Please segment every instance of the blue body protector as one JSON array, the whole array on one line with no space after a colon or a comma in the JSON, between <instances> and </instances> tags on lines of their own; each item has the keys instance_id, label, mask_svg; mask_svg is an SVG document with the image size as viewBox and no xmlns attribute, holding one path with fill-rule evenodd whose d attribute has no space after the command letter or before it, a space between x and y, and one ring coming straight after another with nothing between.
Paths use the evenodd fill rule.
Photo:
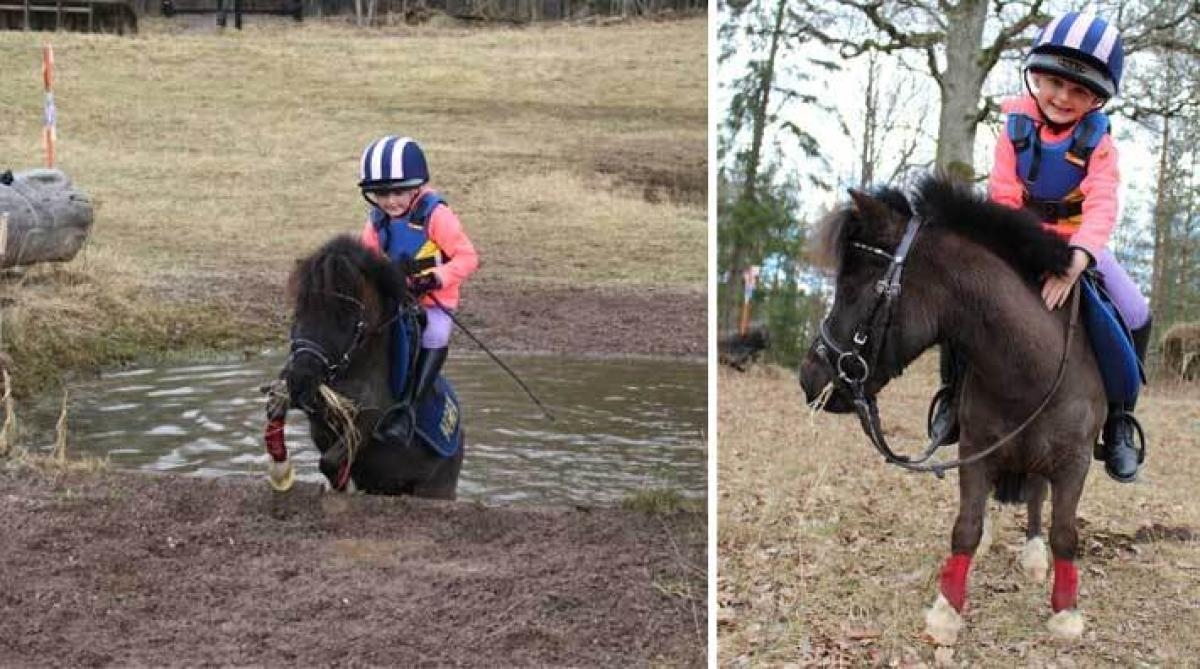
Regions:
<instances>
[{"instance_id":1,"label":"blue body protector","mask_svg":"<svg viewBox=\"0 0 1200 669\"><path fill-rule=\"evenodd\" d=\"M414 263L411 269L415 274L437 265L438 258L430 253L441 253L432 243L427 234L428 221L434 209L445 201L437 194L430 192L423 196L404 217L392 219L378 207L372 210L371 221L379 236L381 246L393 263ZM440 456L453 457L461 446L461 413L458 399L449 381L440 374L432 388L415 408L415 431L419 439ZM404 397L413 373L420 346L420 327L415 318L403 317L398 319L393 329L392 362L389 383L393 399L398 400Z\"/></svg>"},{"instance_id":2,"label":"blue body protector","mask_svg":"<svg viewBox=\"0 0 1200 669\"><path fill-rule=\"evenodd\" d=\"M391 261L397 263L407 260L411 262L426 262L429 267L418 267L413 270L423 270L434 265L424 259L421 252L431 243L428 234L428 223L435 208L444 203L444 199L436 192L427 192L411 207L409 212L399 218L391 218L382 209L375 207L371 212L371 224L379 235L380 245Z\"/></svg>"},{"instance_id":3,"label":"blue body protector","mask_svg":"<svg viewBox=\"0 0 1200 669\"><path fill-rule=\"evenodd\" d=\"M1027 205L1041 215L1044 222L1068 229L1077 228L1082 219L1082 194L1077 192L1085 176L1089 158L1109 129L1108 117L1097 109L1082 117L1069 138L1053 144L1041 142L1037 123L1027 115L1010 113L1006 129L1016 152L1018 174L1026 186ZM1105 387L1109 402L1131 403L1136 399L1144 378L1129 331L1096 275L1089 273L1080 278L1083 318Z\"/></svg>"},{"instance_id":4,"label":"blue body protector","mask_svg":"<svg viewBox=\"0 0 1200 669\"><path fill-rule=\"evenodd\" d=\"M1141 385L1146 381L1139 362L1130 332L1099 280L1091 271L1083 275L1079 281L1082 292L1081 312L1104 384L1107 398L1110 402L1131 404L1137 399Z\"/></svg>"},{"instance_id":5,"label":"blue body protector","mask_svg":"<svg viewBox=\"0 0 1200 669\"><path fill-rule=\"evenodd\" d=\"M1056 143L1044 143L1039 136L1039 124L1026 114L1010 113L1007 120L1007 133L1013 145L1017 160L1017 172L1025 186L1028 203L1048 222L1054 223L1082 214L1081 202L1064 203L1078 188L1085 177L1090 156L1110 128L1107 116L1101 110L1092 110L1080 120L1069 137Z\"/></svg>"}]
</instances>

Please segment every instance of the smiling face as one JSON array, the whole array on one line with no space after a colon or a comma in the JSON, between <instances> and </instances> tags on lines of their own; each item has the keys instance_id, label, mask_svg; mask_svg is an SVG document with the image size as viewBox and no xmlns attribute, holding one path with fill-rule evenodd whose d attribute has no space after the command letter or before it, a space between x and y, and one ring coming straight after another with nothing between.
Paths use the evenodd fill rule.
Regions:
<instances>
[{"instance_id":1,"label":"smiling face","mask_svg":"<svg viewBox=\"0 0 1200 669\"><path fill-rule=\"evenodd\" d=\"M371 192L371 196L379 208L393 218L399 217L409 211L419 194L419 187L411 188L396 188L384 190L376 190Z\"/></svg>"},{"instance_id":2,"label":"smiling face","mask_svg":"<svg viewBox=\"0 0 1200 669\"><path fill-rule=\"evenodd\" d=\"M1031 90L1041 109L1051 122L1057 124L1067 124L1076 122L1086 114L1100 105L1100 99L1089 89L1079 84L1059 76L1043 72L1030 72Z\"/></svg>"}]
</instances>

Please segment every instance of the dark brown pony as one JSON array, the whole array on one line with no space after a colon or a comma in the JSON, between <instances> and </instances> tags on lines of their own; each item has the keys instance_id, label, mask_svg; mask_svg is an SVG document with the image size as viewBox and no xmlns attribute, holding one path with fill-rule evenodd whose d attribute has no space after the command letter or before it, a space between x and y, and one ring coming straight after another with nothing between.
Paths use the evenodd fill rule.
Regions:
<instances>
[{"instance_id":1,"label":"dark brown pony","mask_svg":"<svg viewBox=\"0 0 1200 669\"><path fill-rule=\"evenodd\" d=\"M338 236L306 259L300 260L288 280L288 295L294 306L290 355L282 375L287 387L289 405L303 410L310 420L312 439L321 453L320 469L335 490L354 489L372 493L401 494L454 499L465 446L460 442L454 456L443 458L415 437L408 444L384 443L375 438L375 422L393 402L389 385L392 326L398 318L415 318L415 311L401 271L350 236ZM336 409L334 398L320 387L325 386L354 404L353 420L348 425ZM270 426L267 441L273 460L280 461L272 447ZM286 456L280 432L278 446Z\"/></svg>"},{"instance_id":2,"label":"dark brown pony","mask_svg":"<svg viewBox=\"0 0 1200 669\"><path fill-rule=\"evenodd\" d=\"M833 391L823 409L835 412L855 411L855 395L873 414L875 394L919 355L935 344L952 344L970 360L958 403L960 427L959 509L951 537L951 554L941 571L940 594L926 617L927 632L940 643L952 644L961 626L969 566L984 534L988 494L1008 503L1027 502L1028 538L1021 562L1028 575L1044 580L1047 568L1042 532L1042 507L1048 487L1052 495L1050 542L1054 560L1051 630L1061 635L1077 636L1084 624L1077 610L1077 507L1106 410L1104 388L1084 329L1069 327L1073 305L1049 312L1040 296L1041 279L1049 273L1063 274L1069 263L1069 250L1062 240L1044 231L1032 215L994 204L943 178L927 177L917 185L910 200L894 189L850 193L853 201L830 215L823 224L819 241L825 258L836 275L835 301L801 367L801 384L810 403L831 383Z\"/></svg>"}]
</instances>

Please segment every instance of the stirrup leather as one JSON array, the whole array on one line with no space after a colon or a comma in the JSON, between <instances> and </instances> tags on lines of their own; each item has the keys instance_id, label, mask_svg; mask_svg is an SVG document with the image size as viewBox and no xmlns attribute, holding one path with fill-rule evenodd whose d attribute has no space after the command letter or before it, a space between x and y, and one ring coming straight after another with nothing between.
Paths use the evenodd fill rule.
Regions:
<instances>
[{"instance_id":1,"label":"stirrup leather","mask_svg":"<svg viewBox=\"0 0 1200 669\"><path fill-rule=\"evenodd\" d=\"M934 428L933 421L938 409L953 402L955 387L952 385L943 385L936 392L931 401L927 414L927 435L930 439L934 438L933 429ZM950 416L951 430L945 437L951 436L958 421L957 416Z\"/></svg>"}]
</instances>

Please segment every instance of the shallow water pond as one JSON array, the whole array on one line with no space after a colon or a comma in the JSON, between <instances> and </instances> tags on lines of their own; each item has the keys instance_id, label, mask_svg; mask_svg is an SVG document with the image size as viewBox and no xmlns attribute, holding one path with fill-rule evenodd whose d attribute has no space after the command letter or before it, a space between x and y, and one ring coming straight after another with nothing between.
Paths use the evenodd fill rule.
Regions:
<instances>
[{"instance_id":1,"label":"shallow water pond","mask_svg":"<svg viewBox=\"0 0 1200 669\"><path fill-rule=\"evenodd\" d=\"M504 358L556 416L550 422L499 367L485 356L452 352L445 372L456 388L463 408L468 450L459 485L459 498L504 504L613 504L635 492L650 488L673 488L694 499L705 495L706 365L672 360L578 359L543 356L508 356ZM108 458L113 467L208 476L265 477L266 457L262 441L265 401L257 387L277 375L284 356L267 355L244 362L186 365L118 371L70 388L68 406L69 451ZM307 422L299 412L289 412L287 441L300 480L323 481L317 469L318 454L309 437ZM35 419L43 434L52 427L56 414L46 402Z\"/></svg>"}]
</instances>

